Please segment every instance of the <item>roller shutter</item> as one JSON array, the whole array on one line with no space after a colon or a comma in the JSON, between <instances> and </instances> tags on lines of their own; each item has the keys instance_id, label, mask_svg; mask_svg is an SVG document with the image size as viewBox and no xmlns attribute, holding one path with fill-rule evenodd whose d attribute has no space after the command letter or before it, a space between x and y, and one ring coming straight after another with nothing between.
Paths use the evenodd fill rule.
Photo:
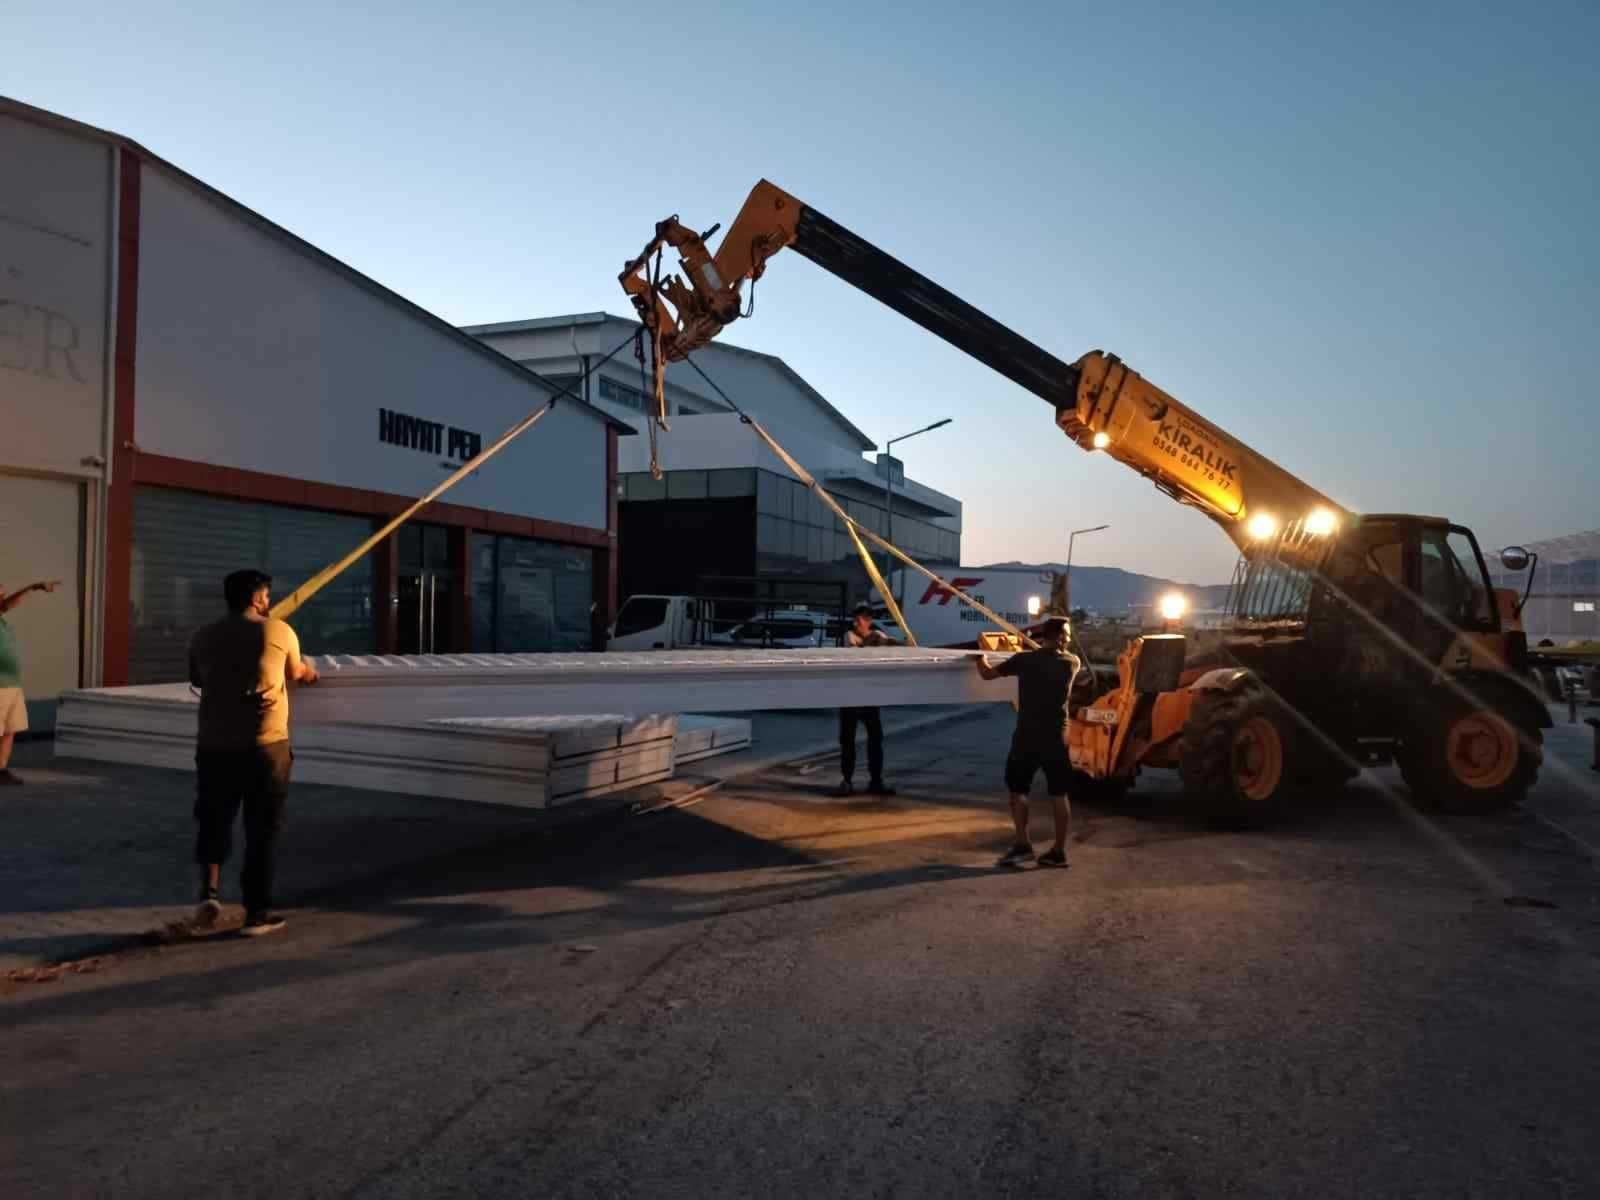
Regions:
<instances>
[{"instance_id":1,"label":"roller shutter","mask_svg":"<svg viewBox=\"0 0 1600 1200\"><path fill-rule=\"evenodd\" d=\"M284 595L331 561L345 554L373 531L370 519L209 496L146 485L135 489L130 600L132 608L129 683L173 682L186 678L186 647L193 630L223 614L222 580L230 571L255 566L274 576L274 596ZM350 568L290 619L306 653L368 653L377 647L372 609L373 567L370 556Z\"/></svg>"}]
</instances>

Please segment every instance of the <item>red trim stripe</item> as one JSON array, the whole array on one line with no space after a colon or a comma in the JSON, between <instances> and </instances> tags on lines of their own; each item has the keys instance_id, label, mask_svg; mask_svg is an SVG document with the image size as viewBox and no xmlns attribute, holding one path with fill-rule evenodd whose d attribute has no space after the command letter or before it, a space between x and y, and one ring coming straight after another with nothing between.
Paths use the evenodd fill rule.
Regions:
<instances>
[{"instance_id":1,"label":"red trim stripe","mask_svg":"<svg viewBox=\"0 0 1600 1200\"><path fill-rule=\"evenodd\" d=\"M413 502L413 497L316 482L144 453L138 455L133 472L134 482L258 502L385 518L394 516ZM609 546L609 534L601 529L437 502L420 510L414 520L599 549Z\"/></svg>"},{"instance_id":2,"label":"red trim stripe","mask_svg":"<svg viewBox=\"0 0 1600 1200\"><path fill-rule=\"evenodd\" d=\"M106 522L105 602L102 673L102 686L123 686L127 681L131 618L132 490L136 465L135 434L135 396L139 269L141 170L139 158L128 149L118 149L119 174L117 250L117 288L114 311L116 349L113 367L113 443Z\"/></svg>"}]
</instances>

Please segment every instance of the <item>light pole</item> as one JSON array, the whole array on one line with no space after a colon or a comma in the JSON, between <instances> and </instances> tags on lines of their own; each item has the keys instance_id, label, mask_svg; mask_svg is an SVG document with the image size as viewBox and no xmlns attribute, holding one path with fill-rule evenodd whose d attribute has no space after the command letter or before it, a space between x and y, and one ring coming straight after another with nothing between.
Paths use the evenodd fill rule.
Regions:
<instances>
[{"instance_id":1,"label":"light pole","mask_svg":"<svg viewBox=\"0 0 1600 1200\"><path fill-rule=\"evenodd\" d=\"M1081 534L1087 534L1104 530L1109 528L1109 523L1073 531L1069 535L1069 550L1066 562L1065 580L1063 588L1067 611L1064 615L1070 616L1072 610L1070 600L1070 572L1075 538Z\"/></svg>"},{"instance_id":2,"label":"light pole","mask_svg":"<svg viewBox=\"0 0 1600 1200\"><path fill-rule=\"evenodd\" d=\"M892 488L894 459L892 451L894 443L934 430L951 423L954 418L945 418L917 430L888 440L885 445L885 479L887 527L885 536L887 541L894 544L893 527ZM892 576L893 566L893 558L886 553L886 568Z\"/></svg>"}]
</instances>

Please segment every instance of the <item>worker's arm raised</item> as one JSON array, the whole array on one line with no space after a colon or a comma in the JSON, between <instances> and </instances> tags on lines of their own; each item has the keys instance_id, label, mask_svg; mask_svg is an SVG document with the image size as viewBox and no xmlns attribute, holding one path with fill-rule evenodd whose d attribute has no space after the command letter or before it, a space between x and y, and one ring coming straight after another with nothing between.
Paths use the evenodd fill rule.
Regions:
<instances>
[{"instance_id":1,"label":"worker's arm raised","mask_svg":"<svg viewBox=\"0 0 1600 1200\"><path fill-rule=\"evenodd\" d=\"M35 592L52 593L61 585L59 580L36 582L10 593L0 594L0 615L8 612L17 607L28 594Z\"/></svg>"}]
</instances>

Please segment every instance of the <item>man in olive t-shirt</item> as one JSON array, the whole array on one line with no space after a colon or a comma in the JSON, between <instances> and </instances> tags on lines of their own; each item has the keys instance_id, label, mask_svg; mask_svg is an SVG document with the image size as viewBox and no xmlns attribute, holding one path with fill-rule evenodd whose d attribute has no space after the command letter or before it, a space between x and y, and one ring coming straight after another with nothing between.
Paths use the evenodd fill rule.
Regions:
<instances>
[{"instance_id":1,"label":"man in olive t-shirt","mask_svg":"<svg viewBox=\"0 0 1600 1200\"><path fill-rule=\"evenodd\" d=\"M312 684L318 679L316 671L301 659L296 633L284 622L270 617L270 577L257 570L230 573L223 585L230 615L195 632L189 647L190 683L201 691L197 734L196 861L201 867L202 898L196 921L203 926L213 925L222 912L218 896L220 868L230 852L233 822L243 806L246 849L241 884L247 914L241 932L253 936L279 929L285 922L270 911L277 838L283 824L291 764L288 683Z\"/></svg>"}]
</instances>

